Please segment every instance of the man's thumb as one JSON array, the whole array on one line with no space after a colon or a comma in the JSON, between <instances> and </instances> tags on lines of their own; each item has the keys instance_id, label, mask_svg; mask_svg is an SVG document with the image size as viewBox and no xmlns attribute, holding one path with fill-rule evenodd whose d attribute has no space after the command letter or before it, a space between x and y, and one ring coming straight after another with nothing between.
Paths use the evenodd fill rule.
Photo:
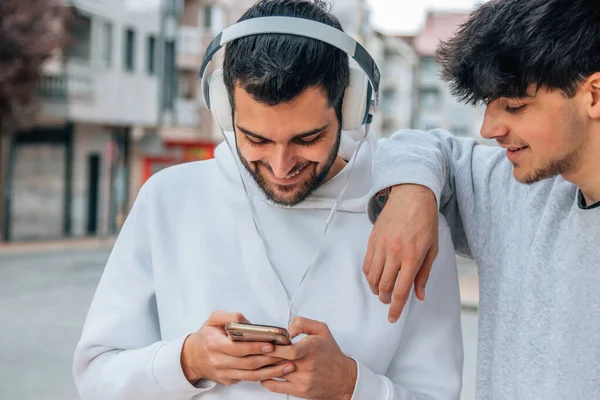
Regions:
<instances>
[{"instance_id":1,"label":"man's thumb","mask_svg":"<svg viewBox=\"0 0 600 400\"><path fill-rule=\"evenodd\" d=\"M289 332L291 337L293 338L301 334L310 335L325 335L329 334L329 330L326 324L321 322L302 317L295 317L289 327Z\"/></svg>"},{"instance_id":2,"label":"man's thumb","mask_svg":"<svg viewBox=\"0 0 600 400\"><path fill-rule=\"evenodd\" d=\"M207 325L212 326L216 326L221 327L225 326L228 322L247 323L251 323L240 313L228 312L219 310L214 312L213 312L207 321Z\"/></svg>"}]
</instances>

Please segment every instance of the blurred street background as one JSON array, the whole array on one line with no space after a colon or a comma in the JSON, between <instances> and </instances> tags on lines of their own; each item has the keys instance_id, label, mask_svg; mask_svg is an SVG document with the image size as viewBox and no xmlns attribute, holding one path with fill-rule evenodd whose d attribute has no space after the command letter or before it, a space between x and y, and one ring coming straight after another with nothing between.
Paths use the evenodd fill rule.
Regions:
<instances>
[{"instance_id":1,"label":"blurred street background","mask_svg":"<svg viewBox=\"0 0 600 400\"><path fill-rule=\"evenodd\" d=\"M234 22L256 0L0 0L0 321L0 400L77 400L71 376L71 358L90 301L113 242L141 186L153 173L175 164L212 158L215 147L221 142L221 134L201 98L199 72L205 49L215 35ZM458 104L438 75L439 69L434 57L437 43L453 33L479 1L475 0L328 0L347 33L361 42L374 57L382 73L380 106L371 130L383 138L402 128L432 129L444 128L456 135L478 139L484 109ZM478 291L476 265L459 258L465 349L464 400L474 399L474 389ZM208 71L209 75L223 60L220 52Z\"/></svg>"}]
</instances>

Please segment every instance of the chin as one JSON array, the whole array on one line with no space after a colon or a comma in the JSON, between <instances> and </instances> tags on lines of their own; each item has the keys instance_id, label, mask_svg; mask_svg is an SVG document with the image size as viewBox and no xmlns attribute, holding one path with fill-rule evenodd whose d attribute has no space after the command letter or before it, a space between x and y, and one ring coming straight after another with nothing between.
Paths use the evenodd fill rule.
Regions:
<instances>
[{"instance_id":1,"label":"chin","mask_svg":"<svg viewBox=\"0 0 600 400\"><path fill-rule=\"evenodd\" d=\"M515 167L513 173L514 176L517 181L523 184L532 184L551 178L556 175L541 174L536 170L524 171L519 169Z\"/></svg>"},{"instance_id":2,"label":"chin","mask_svg":"<svg viewBox=\"0 0 600 400\"><path fill-rule=\"evenodd\" d=\"M513 175L516 180L521 183L528 183L527 176L528 175L524 175L515 168L513 171Z\"/></svg>"},{"instance_id":3,"label":"chin","mask_svg":"<svg viewBox=\"0 0 600 400\"><path fill-rule=\"evenodd\" d=\"M513 175L515 179L519 182L523 184L529 184L533 183L537 181L537 179L535 179L535 171L533 170L528 170L522 167L513 165Z\"/></svg>"},{"instance_id":4,"label":"chin","mask_svg":"<svg viewBox=\"0 0 600 400\"><path fill-rule=\"evenodd\" d=\"M288 207L293 207L304 201L304 197L299 199L297 195L296 194L290 195L285 195L283 196L276 194L273 196L268 196L270 197L270 201L281 206Z\"/></svg>"},{"instance_id":5,"label":"chin","mask_svg":"<svg viewBox=\"0 0 600 400\"><path fill-rule=\"evenodd\" d=\"M301 196L301 191L300 189L301 185L295 185L282 190L280 186L271 184L269 188L269 196L270 200L280 205L287 206L294 206L303 200L305 196Z\"/></svg>"}]
</instances>

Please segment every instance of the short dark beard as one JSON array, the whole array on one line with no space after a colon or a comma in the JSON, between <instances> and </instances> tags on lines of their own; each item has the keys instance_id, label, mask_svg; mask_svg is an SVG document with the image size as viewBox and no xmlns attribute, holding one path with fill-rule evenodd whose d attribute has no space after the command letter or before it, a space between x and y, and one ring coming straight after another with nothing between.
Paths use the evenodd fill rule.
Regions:
<instances>
[{"instance_id":1,"label":"short dark beard","mask_svg":"<svg viewBox=\"0 0 600 400\"><path fill-rule=\"evenodd\" d=\"M336 141L322 169L318 173L313 169L309 178L304 182L301 190L289 201L284 201L275 197L276 195L275 191L270 187L270 183L259 173L259 164L270 170L270 166L261 161L249 162L244 158L239 149L239 147L236 142L236 148L239 158L246 169L251 175L256 183L270 201L277 205L290 207L299 204L308 198L317 188L321 186L327 177L338 155L341 139L341 129L339 129L337 134ZM312 162L304 167L309 168L313 165L319 164ZM297 189L293 186L292 190Z\"/></svg>"},{"instance_id":2,"label":"short dark beard","mask_svg":"<svg viewBox=\"0 0 600 400\"><path fill-rule=\"evenodd\" d=\"M575 166L579 158L580 148L570 153L561 159L552 161L545 166L536 170L524 179L523 183L528 184L532 184L543 180L548 179L567 172Z\"/></svg>"},{"instance_id":3,"label":"short dark beard","mask_svg":"<svg viewBox=\"0 0 600 400\"><path fill-rule=\"evenodd\" d=\"M575 167L579 161L581 152L584 145L582 141L576 148L558 160L552 160L546 165L533 171L530 175L526 176L523 183L527 184L531 184L560 175L567 173ZM567 108L566 110L569 120L569 128L571 135L569 139L573 141L577 140L581 141L585 127L583 123L573 108Z\"/></svg>"}]
</instances>

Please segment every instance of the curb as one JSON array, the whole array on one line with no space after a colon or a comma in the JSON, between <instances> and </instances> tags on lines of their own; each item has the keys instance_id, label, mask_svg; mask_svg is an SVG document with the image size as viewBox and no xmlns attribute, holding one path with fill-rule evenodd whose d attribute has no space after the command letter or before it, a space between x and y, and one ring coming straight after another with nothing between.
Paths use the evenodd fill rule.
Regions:
<instances>
[{"instance_id":1,"label":"curb","mask_svg":"<svg viewBox=\"0 0 600 400\"><path fill-rule=\"evenodd\" d=\"M477 313L479 308L479 305L477 304L462 302L461 305L461 310L467 312L473 312Z\"/></svg>"},{"instance_id":2,"label":"curb","mask_svg":"<svg viewBox=\"0 0 600 400\"><path fill-rule=\"evenodd\" d=\"M479 283L477 274L476 274L459 277L459 281L461 304L461 308L466 311L478 311L479 305Z\"/></svg>"},{"instance_id":3,"label":"curb","mask_svg":"<svg viewBox=\"0 0 600 400\"><path fill-rule=\"evenodd\" d=\"M27 254L45 252L57 252L69 250L89 250L109 248L115 244L116 237L110 236L109 237L97 238L63 239L65 240L32 242L18 242L6 244L0 243L0 256L5 255L10 255Z\"/></svg>"}]
</instances>

